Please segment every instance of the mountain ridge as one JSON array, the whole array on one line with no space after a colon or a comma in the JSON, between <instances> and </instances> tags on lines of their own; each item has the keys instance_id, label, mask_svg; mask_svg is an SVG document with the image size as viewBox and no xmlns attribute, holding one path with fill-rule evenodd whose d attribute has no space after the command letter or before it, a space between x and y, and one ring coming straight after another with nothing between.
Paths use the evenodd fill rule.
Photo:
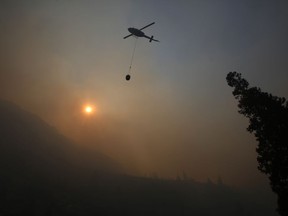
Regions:
<instances>
[{"instance_id":1,"label":"mountain ridge","mask_svg":"<svg viewBox=\"0 0 288 216\"><path fill-rule=\"evenodd\" d=\"M191 180L171 180L155 178L148 178L133 176L122 173L115 163L103 155L86 150L82 150L62 135L54 128L36 116L7 101L0 100L0 215L44 215L79 215L83 216L104 215L155 215L233 215L237 216L248 215L262 216L275 215L271 202L261 197L251 196L233 189L223 184L201 183Z\"/></svg>"},{"instance_id":2,"label":"mountain ridge","mask_svg":"<svg viewBox=\"0 0 288 216\"><path fill-rule=\"evenodd\" d=\"M118 164L111 159L95 151L89 150L79 146L58 132L56 128L48 124L39 117L21 108L15 104L8 101L0 100L0 152L2 163L8 166L20 167L30 169L31 167L35 168L38 172L43 171L45 172L50 170L52 173L61 168L61 172L71 171L74 169L88 169L92 173L96 170L116 171ZM38 167L41 163L44 167ZM92 156L88 157L87 155L95 154Z\"/></svg>"}]
</instances>

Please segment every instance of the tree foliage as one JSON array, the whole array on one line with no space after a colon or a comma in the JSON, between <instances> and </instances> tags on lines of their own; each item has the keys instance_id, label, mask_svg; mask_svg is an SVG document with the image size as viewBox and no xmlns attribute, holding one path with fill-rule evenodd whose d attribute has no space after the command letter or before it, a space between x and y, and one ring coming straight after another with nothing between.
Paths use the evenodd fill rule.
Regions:
<instances>
[{"instance_id":1,"label":"tree foliage","mask_svg":"<svg viewBox=\"0 0 288 216\"><path fill-rule=\"evenodd\" d=\"M249 119L249 125L247 129L249 132L254 134L258 143L256 150L258 154L257 160L259 165L258 169L269 177L271 188L278 196L278 212L282 215L288 215L288 103L285 98L274 96L266 92L262 92L260 88L256 87L249 87L249 83L241 77L241 74L236 72L229 72L226 78L228 85L234 88L233 93L234 97L239 101L238 108L239 106L239 113L242 114Z\"/></svg>"}]
</instances>

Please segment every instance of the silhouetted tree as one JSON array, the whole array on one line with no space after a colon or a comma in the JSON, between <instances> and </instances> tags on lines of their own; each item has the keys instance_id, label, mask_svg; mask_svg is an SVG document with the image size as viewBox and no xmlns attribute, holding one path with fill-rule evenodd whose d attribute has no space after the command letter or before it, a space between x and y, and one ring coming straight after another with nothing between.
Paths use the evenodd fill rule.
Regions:
<instances>
[{"instance_id":1,"label":"silhouetted tree","mask_svg":"<svg viewBox=\"0 0 288 216\"><path fill-rule=\"evenodd\" d=\"M213 185L213 183L209 177L207 179L207 185L209 186Z\"/></svg>"},{"instance_id":2,"label":"silhouetted tree","mask_svg":"<svg viewBox=\"0 0 288 216\"><path fill-rule=\"evenodd\" d=\"M278 212L282 215L288 216L288 103L285 98L277 97L262 91L257 87L249 87L249 83L241 77L241 74L236 72L229 72L226 78L229 86L234 87L233 94L238 101L239 113L242 114L249 119L249 125L247 129L249 132L254 134L258 143L256 150L258 154L257 160L259 165L258 168L261 172L265 173L269 178L272 189L278 196Z\"/></svg>"},{"instance_id":3,"label":"silhouetted tree","mask_svg":"<svg viewBox=\"0 0 288 216\"><path fill-rule=\"evenodd\" d=\"M183 170L182 175L183 180L188 180L188 177L185 171L184 172Z\"/></svg>"},{"instance_id":4,"label":"silhouetted tree","mask_svg":"<svg viewBox=\"0 0 288 216\"><path fill-rule=\"evenodd\" d=\"M178 174L176 178L177 181L181 181L182 179L180 175Z\"/></svg>"},{"instance_id":5,"label":"silhouetted tree","mask_svg":"<svg viewBox=\"0 0 288 216\"><path fill-rule=\"evenodd\" d=\"M223 182L222 178L219 176L217 182L218 187L219 186L223 186L224 185Z\"/></svg>"}]
</instances>

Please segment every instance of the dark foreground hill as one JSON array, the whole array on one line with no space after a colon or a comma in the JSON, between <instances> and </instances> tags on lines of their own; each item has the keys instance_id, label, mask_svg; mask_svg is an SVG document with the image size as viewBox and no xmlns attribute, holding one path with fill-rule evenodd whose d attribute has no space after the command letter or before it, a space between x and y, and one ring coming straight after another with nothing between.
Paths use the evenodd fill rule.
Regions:
<instances>
[{"instance_id":1,"label":"dark foreground hill","mask_svg":"<svg viewBox=\"0 0 288 216\"><path fill-rule=\"evenodd\" d=\"M42 174L46 176L48 173L51 178L57 177L57 182L61 176L75 171L75 168L83 172L90 172L97 170L105 170L110 172L119 171L116 163L107 157L90 149L86 149L75 144L59 133L58 133L56 129L49 125L38 117L22 109L14 104L7 101L0 100L0 167L3 172L5 170L14 175L22 175L28 171L38 175Z\"/></svg>"},{"instance_id":2,"label":"dark foreground hill","mask_svg":"<svg viewBox=\"0 0 288 216\"><path fill-rule=\"evenodd\" d=\"M0 215L59 215L63 216L68 215L150 215L195 215L199 216L214 215L257 215L266 216L274 214L274 206L262 196L251 196L232 189L222 184L202 183L191 181L167 180L143 178L120 174L119 169L113 161L98 153L82 149L76 146L39 118L6 101L0 101Z\"/></svg>"}]
</instances>

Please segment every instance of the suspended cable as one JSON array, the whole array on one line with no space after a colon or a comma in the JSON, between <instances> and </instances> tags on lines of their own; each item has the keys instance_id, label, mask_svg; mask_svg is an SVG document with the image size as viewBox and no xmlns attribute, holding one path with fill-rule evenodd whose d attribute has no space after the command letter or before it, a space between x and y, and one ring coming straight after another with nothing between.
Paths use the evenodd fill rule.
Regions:
<instances>
[{"instance_id":1,"label":"suspended cable","mask_svg":"<svg viewBox=\"0 0 288 216\"><path fill-rule=\"evenodd\" d=\"M126 80L129 81L131 77L130 74L134 58L135 51L136 49L137 41L138 37L136 37L135 40L134 46L131 59L128 73L126 76Z\"/></svg>"}]
</instances>

